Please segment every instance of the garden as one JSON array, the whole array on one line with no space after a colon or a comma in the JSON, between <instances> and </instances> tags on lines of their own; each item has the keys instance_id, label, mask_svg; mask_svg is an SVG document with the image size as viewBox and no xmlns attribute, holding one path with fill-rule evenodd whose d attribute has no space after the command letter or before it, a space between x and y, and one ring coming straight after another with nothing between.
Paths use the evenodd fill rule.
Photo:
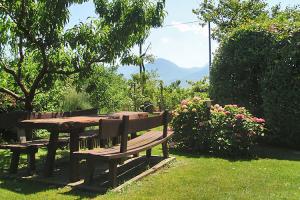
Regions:
<instances>
[{"instance_id":1,"label":"garden","mask_svg":"<svg viewBox=\"0 0 300 200\"><path fill-rule=\"evenodd\" d=\"M201 199L299 199L300 194L300 6L282 8L279 4L271 7L263 0L216 1L199 1L199 6L190 11L199 18L200 25L212 24L212 38L219 44L210 67L209 76L188 82L186 87L181 86L180 79L169 84L162 81L156 71L148 71L145 66L156 58L145 50L146 41L153 29L163 27L166 16L166 1L162 0L93 0L97 17L71 27L67 26L70 16L69 7L74 4L80 5L87 1L32 1L16 0L0 2L0 199ZM138 69L139 73L133 74L128 79L118 72L118 68L125 65Z\"/></svg>"}]
</instances>

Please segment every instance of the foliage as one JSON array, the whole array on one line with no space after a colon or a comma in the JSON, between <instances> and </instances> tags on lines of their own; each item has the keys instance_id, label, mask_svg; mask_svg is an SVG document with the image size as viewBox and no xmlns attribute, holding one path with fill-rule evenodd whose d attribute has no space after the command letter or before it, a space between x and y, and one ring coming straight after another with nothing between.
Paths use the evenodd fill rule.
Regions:
<instances>
[{"instance_id":1,"label":"foliage","mask_svg":"<svg viewBox=\"0 0 300 200\"><path fill-rule=\"evenodd\" d=\"M198 96L202 98L209 98L209 81L208 77L205 77L199 80L194 82L192 81L188 81L189 85L190 85L189 90L190 96L193 97Z\"/></svg>"},{"instance_id":2,"label":"foliage","mask_svg":"<svg viewBox=\"0 0 300 200\"><path fill-rule=\"evenodd\" d=\"M261 77L264 70L269 59L268 55L270 54L270 48L272 48L272 36L268 32L248 30L238 30L232 34L230 38L222 42L222 43L215 56L211 70L211 75L210 79L211 87L210 93L212 99L221 104L229 104L234 103L245 107L255 114L260 116L263 114L262 107L263 102L261 95Z\"/></svg>"},{"instance_id":3,"label":"foliage","mask_svg":"<svg viewBox=\"0 0 300 200\"><path fill-rule=\"evenodd\" d=\"M226 156L233 156L248 155L252 153L251 149L259 136L264 136L264 126L265 120L260 118L253 117L244 107L239 107L235 105L225 105L224 108L216 104L211 109L211 114L210 129L211 133L209 139L209 151L215 154Z\"/></svg>"},{"instance_id":4,"label":"foliage","mask_svg":"<svg viewBox=\"0 0 300 200\"><path fill-rule=\"evenodd\" d=\"M167 86L162 86L162 96L161 101L160 99L162 109L167 109L172 110L176 108L176 107L182 100L187 98L188 96L189 98L189 89L180 87L180 81L176 81Z\"/></svg>"},{"instance_id":5,"label":"foliage","mask_svg":"<svg viewBox=\"0 0 300 200\"><path fill-rule=\"evenodd\" d=\"M5 75L5 81L0 80L0 92L10 96L15 99L17 103L25 104L25 110L33 110L35 97L37 93L46 92L53 88L55 80L59 78L62 80L74 74L80 74L80 78L84 79L89 73L94 66L100 63L111 63L117 60L123 60L130 55L130 49L149 33L151 27L158 27L162 24L164 17L164 1L154 1L148 0L144 1L132 0L95 0L97 19L91 20L87 23L82 23L69 29L65 27L69 18L69 8L72 4L85 2L87 0L64 0L54 4L51 0L39 1L33 1L13 0L5 1L1 0L0 5L0 73Z\"/></svg>"},{"instance_id":6,"label":"foliage","mask_svg":"<svg viewBox=\"0 0 300 200\"><path fill-rule=\"evenodd\" d=\"M134 110L139 110L140 106L144 105L145 102L150 103L155 107L159 106L158 102L160 98L159 91L159 86L160 81L158 80L158 76L156 72L147 72L146 70L146 72L142 74L142 76L139 75L141 74L133 74L131 79L129 80L130 92L129 96L131 99L133 103ZM145 85L141 84L138 83L145 82Z\"/></svg>"},{"instance_id":7,"label":"foliage","mask_svg":"<svg viewBox=\"0 0 300 200\"><path fill-rule=\"evenodd\" d=\"M217 104L208 109L207 102L199 100L201 99L196 97L195 98L183 101L179 107L175 111L172 125L175 132L174 139L178 148L182 148L189 149L193 151L202 151L212 153L216 155L227 156L231 157L248 155L252 154L251 150L258 136L264 136L264 119L254 117L243 107L239 107L235 105L227 105L223 108Z\"/></svg>"},{"instance_id":8,"label":"foliage","mask_svg":"<svg viewBox=\"0 0 300 200\"><path fill-rule=\"evenodd\" d=\"M263 89L261 94L263 99L264 105L263 103L264 112L268 127L272 130L272 143L284 146L289 146L295 148L299 148L300 140L300 66L300 32L297 32L278 43L274 48L278 49L273 57L274 60L267 66L262 83L262 87Z\"/></svg>"},{"instance_id":9,"label":"foliage","mask_svg":"<svg viewBox=\"0 0 300 200\"><path fill-rule=\"evenodd\" d=\"M92 106L92 107L97 108L104 113L117 111L122 110L131 110L132 104L133 104L129 96L129 88L128 83L122 76L117 74L116 69L112 67L107 67L101 66L103 67L98 67L93 69L93 71L89 77L85 80L76 82L77 88L82 92L86 92L90 98L88 100Z\"/></svg>"},{"instance_id":10,"label":"foliage","mask_svg":"<svg viewBox=\"0 0 300 200\"><path fill-rule=\"evenodd\" d=\"M209 22L213 23L215 26L212 36L216 39L220 41L228 33L234 28L238 27L239 25L249 23L253 20L263 15L267 15L269 13L266 9L267 5L264 0L222 0L218 1L210 0L204 0L200 5L198 9L192 10L198 17L201 22L202 26Z\"/></svg>"},{"instance_id":11,"label":"foliage","mask_svg":"<svg viewBox=\"0 0 300 200\"><path fill-rule=\"evenodd\" d=\"M299 115L299 63L299 51L300 13L299 9L295 8L282 11L277 11L276 18L270 19L265 18L250 24L245 24L235 29L223 40L214 60L211 73L211 87L210 93L212 98L218 103L223 105L233 103L244 106L256 115L263 116L266 120L266 125L272 134L270 134L272 143L296 148L300 145L299 132L299 126L300 122Z\"/></svg>"},{"instance_id":12,"label":"foliage","mask_svg":"<svg viewBox=\"0 0 300 200\"><path fill-rule=\"evenodd\" d=\"M91 107L91 105L89 103L89 99L87 94L83 92L79 92L79 93L73 88L67 88L69 89L65 90L63 95L61 109L63 111L70 111L79 110L90 109Z\"/></svg>"},{"instance_id":13,"label":"foliage","mask_svg":"<svg viewBox=\"0 0 300 200\"><path fill-rule=\"evenodd\" d=\"M172 126L175 133L173 138L178 148L189 149L193 151L206 150L209 144L207 143L209 135L209 128L208 124L209 118L209 108L206 101L198 97L195 97L191 99L183 100L179 106L175 109L173 113L174 117L172 122Z\"/></svg>"}]
</instances>

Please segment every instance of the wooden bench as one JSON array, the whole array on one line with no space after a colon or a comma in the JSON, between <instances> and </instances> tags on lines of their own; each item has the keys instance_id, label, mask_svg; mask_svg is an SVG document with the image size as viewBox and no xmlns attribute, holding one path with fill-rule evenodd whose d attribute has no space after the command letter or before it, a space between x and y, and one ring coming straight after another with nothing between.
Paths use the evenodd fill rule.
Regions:
<instances>
[{"instance_id":1,"label":"wooden bench","mask_svg":"<svg viewBox=\"0 0 300 200\"><path fill-rule=\"evenodd\" d=\"M100 137L104 139L107 138L121 136L121 144L108 148L103 148L99 149L89 150L74 152L75 161L77 162L82 159L86 159L87 167L87 174L85 180L86 183L90 183L92 181L95 168L95 164L97 160L105 161L109 163L109 168L110 186L114 188L117 184L117 167L124 159L129 157L129 156L137 154L143 151L146 151L146 156L149 157L151 156L151 149L155 146L162 144L163 154L165 158L169 157L167 143L169 138L173 135L172 131L168 130L168 123L171 117L167 111L165 111L157 116L141 119L137 119L129 120L129 116L125 116L121 119L100 119L99 125ZM128 134L146 130L147 132L133 139L128 141ZM157 131L149 130L159 126L163 126L163 131Z\"/></svg>"},{"instance_id":2,"label":"wooden bench","mask_svg":"<svg viewBox=\"0 0 300 200\"><path fill-rule=\"evenodd\" d=\"M77 116L88 115L97 115L97 109L89 109L91 110L86 110L70 112L50 112L44 113L30 112L20 111L0 114L0 129L11 130L19 133L18 137L19 143L5 144L0 145L0 149L6 149L11 150L12 154L9 172L12 173L17 173L20 158L20 154L27 154L27 160L28 166L27 168L28 174L32 174L32 172L36 170L35 163L35 155L38 151L38 149L44 147L48 147L49 141L50 140L46 139L32 140L32 130L28 129L24 131L17 130L17 124L21 121L27 119L43 119L65 117ZM88 148L92 150L93 146L92 139L98 136L97 131L89 131L81 133L80 140L88 140ZM69 145L69 138L65 137L61 137L58 141L58 147L62 148L63 147Z\"/></svg>"}]
</instances>

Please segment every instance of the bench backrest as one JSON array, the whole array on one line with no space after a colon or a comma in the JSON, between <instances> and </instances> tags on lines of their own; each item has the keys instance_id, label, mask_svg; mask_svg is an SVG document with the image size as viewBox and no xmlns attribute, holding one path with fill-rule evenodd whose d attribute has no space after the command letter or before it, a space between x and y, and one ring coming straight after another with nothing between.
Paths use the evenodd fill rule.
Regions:
<instances>
[{"instance_id":1,"label":"bench backrest","mask_svg":"<svg viewBox=\"0 0 300 200\"><path fill-rule=\"evenodd\" d=\"M169 120L171 119L168 111L165 111L156 116L146 118L138 119L129 119L129 116L124 115L122 119L101 119L99 123L99 128L100 134L99 134L102 139L105 139L115 137L121 137L121 141L120 152L122 153L127 151L127 148L128 134L136 133L137 132L147 130L161 126L163 126L163 137L167 137L167 129Z\"/></svg>"}]
</instances>

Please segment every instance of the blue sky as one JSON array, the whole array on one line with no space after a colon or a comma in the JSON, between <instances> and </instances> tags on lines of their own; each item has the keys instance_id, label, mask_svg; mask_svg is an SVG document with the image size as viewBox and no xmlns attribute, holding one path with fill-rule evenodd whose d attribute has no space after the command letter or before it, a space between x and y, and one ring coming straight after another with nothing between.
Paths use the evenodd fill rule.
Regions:
<instances>
[{"instance_id":1,"label":"blue sky","mask_svg":"<svg viewBox=\"0 0 300 200\"><path fill-rule=\"evenodd\" d=\"M151 44L150 52L157 58L164 58L169 60L181 67L187 68L194 67L203 67L208 65L208 34L207 27L200 27L197 23L185 24L180 23L186 22L197 21L197 17L192 13L192 9L197 8L201 1L202 0L166 0L166 6L167 16L165 20L165 24L167 26L157 29L153 29L145 45ZM70 8L71 16L69 25L71 26L81 21L85 21L88 16L96 16L94 12L94 7L92 1L81 5L75 5ZM283 6L292 6L300 3L300 0L267 0L270 6L280 3ZM213 41L212 45L213 51L218 47L217 43Z\"/></svg>"}]
</instances>

